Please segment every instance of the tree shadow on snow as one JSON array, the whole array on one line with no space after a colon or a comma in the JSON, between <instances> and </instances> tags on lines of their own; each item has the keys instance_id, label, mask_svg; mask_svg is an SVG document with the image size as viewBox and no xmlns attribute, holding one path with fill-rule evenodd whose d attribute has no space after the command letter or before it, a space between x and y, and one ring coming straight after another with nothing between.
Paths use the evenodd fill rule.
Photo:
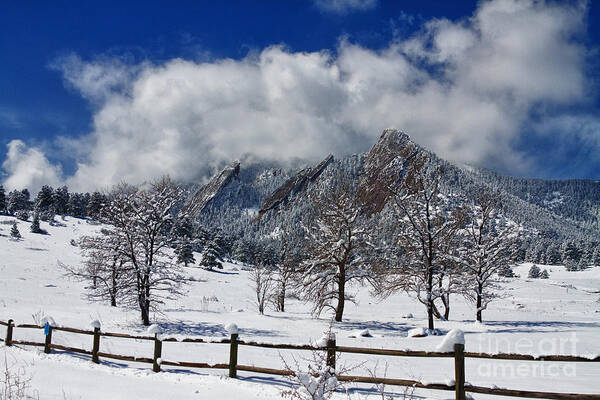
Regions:
<instances>
[{"instance_id":1,"label":"tree shadow on snow","mask_svg":"<svg viewBox=\"0 0 600 400\"><path fill-rule=\"evenodd\" d=\"M204 322L187 323L185 322L180 321L176 322L162 322L158 323L162 333L166 335L172 334L198 336L208 336L229 337L230 335L223 325ZM281 336L278 331L247 328L240 328L239 330L240 336L244 335L251 336L264 336L268 337Z\"/></svg>"},{"instance_id":2,"label":"tree shadow on snow","mask_svg":"<svg viewBox=\"0 0 600 400\"><path fill-rule=\"evenodd\" d=\"M367 329L371 331L385 331L389 333L389 336L406 336L406 332L415 327L412 325L408 325L404 323L389 322L383 321L343 321L341 322L334 322L334 328L348 331L359 330L363 330Z\"/></svg>"}]
</instances>

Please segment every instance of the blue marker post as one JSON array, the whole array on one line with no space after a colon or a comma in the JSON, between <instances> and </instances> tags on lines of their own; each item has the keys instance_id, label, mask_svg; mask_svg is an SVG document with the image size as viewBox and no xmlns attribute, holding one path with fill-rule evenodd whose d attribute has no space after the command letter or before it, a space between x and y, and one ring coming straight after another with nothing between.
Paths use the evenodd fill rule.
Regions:
<instances>
[{"instance_id":1,"label":"blue marker post","mask_svg":"<svg viewBox=\"0 0 600 400\"><path fill-rule=\"evenodd\" d=\"M50 354L50 349L52 334L52 327L47 321L44 325L45 342L44 353L49 354Z\"/></svg>"}]
</instances>

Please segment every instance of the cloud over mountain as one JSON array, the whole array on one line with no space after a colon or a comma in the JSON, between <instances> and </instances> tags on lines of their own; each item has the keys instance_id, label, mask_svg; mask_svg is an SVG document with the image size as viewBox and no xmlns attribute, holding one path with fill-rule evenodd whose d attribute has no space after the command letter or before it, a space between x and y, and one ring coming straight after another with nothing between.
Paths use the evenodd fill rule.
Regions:
<instances>
[{"instance_id":1,"label":"cloud over mountain","mask_svg":"<svg viewBox=\"0 0 600 400\"><path fill-rule=\"evenodd\" d=\"M88 190L125 180L134 183L165 173L182 180L200 179L210 168L246 155L285 161L296 157L317 159L329 152L344 154L365 150L387 126L403 129L417 142L451 160L521 172L534 167L529 156L513 146L536 118L537 125L551 113L553 118L568 112L569 105L588 102L587 51L580 39L585 30L586 4L564 4L533 1L496 0L482 3L470 19L455 21L439 19L430 20L411 38L395 40L382 49L373 50L342 40L335 52L293 52L282 46L271 46L240 60L226 59L203 62L175 59L159 64L147 62L133 66L111 58L84 62L76 54L60 60L54 65L61 70L68 85L79 91L95 108L92 133L73 145L80 156L75 174L64 180L76 190ZM9 159L4 167L8 182L35 180L33 171L21 170ZM585 130L586 140L598 146L600 132ZM60 169L50 167L49 182L60 178ZM21 153L40 152L20 145ZM553 124L558 129L567 124ZM578 135L577 131L561 134Z\"/></svg>"}]
</instances>

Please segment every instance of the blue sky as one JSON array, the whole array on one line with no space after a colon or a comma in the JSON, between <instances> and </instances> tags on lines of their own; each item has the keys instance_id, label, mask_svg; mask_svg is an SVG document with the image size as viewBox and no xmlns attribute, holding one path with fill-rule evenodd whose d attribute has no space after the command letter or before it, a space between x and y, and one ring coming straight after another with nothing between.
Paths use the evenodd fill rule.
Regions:
<instances>
[{"instance_id":1,"label":"blue sky","mask_svg":"<svg viewBox=\"0 0 600 400\"><path fill-rule=\"evenodd\" d=\"M505 0L452 2L436 1L403 2L376 0L221 1L217 2L106 2L91 4L84 2L3 2L0 6L0 160L4 184L9 188L27 186L34 190L43 184L67 184L83 191L125 180L135 183L164 172L182 180L197 180L234 158L258 157L283 161L318 158L331 151L340 155L367 150L386 126L405 130L414 140L448 159L488 167L519 176L598 178L600 171L600 103L597 95L600 6L593 2L552 2Z\"/></svg>"}]
</instances>

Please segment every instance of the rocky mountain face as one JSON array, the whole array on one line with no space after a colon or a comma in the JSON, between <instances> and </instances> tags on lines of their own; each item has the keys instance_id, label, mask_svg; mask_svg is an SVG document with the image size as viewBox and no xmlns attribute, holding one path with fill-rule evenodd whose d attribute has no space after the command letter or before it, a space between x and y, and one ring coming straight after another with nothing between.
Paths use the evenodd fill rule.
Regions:
<instances>
[{"instance_id":1,"label":"rocky mountain face","mask_svg":"<svg viewBox=\"0 0 600 400\"><path fill-rule=\"evenodd\" d=\"M275 209L280 205L286 203L292 195L295 195L302 191L310 182L314 182L334 159L333 155L329 154L325 159L315 166L302 169L290 178L274 192L263 201L257 216L258 220L267 212Z\"/></svg>"},{"instance_id":2,"label":"rocky mountain face","mask_svg":"<svg viewBox=\"0 0 600 400\"><path fill-rule=\"evenodd\" d=\"M237 179L240 172L240 162L235 161L225 168L211 179L206 185L200 187L187 202L183 211L193 218L203 211L212 200L229 184L234 180Z\"/></svg>"},{"instance_id":3,"label":"rocky mountain face","mask_svg":"<svg viewBox=\"0 0 600 400\"><path fill-rule=\"evenodd\" d=\"M402 182L408 166L417 159L443 166L442 191L460 196L482 187L499 189L503 196L502 212L509 218L541 234L558 240L575 237L600 237L598 226L600 211L600 183L596 181L556 181L508 177L482 168L460 167L441 159L411 141L408 135L398 130L389 129L384 131L379 139L366 154L335 159L330 155L319 163L297 170L289 168L273 168L259 163L242 165L238 162L233 163L211 179L209 183L197 189L186 205L186 210L210 229L217 229L238 237L252 234L269 235L272 230L283 223L297 223L302 216L311 212L309 196L328 189L338 176L348 176L366 215L375 215L385 209L391 193L388 189Z\"/></svg>"},{"instance_id":4,"label":"rocky mountain face","mask_svg":"<svg viewBox=\"0 0 600 400\"><path fill-rule=\"evenodd\" d=\"M364 211L369 215L380 212L386 204L390 195L390 188L397 186L403 176L406 166L417 153L423 150L413 143L405 133L392 129L386 129L367 155L360 173L356 196L363 206Z\"/></svg>"}]
</instances>

